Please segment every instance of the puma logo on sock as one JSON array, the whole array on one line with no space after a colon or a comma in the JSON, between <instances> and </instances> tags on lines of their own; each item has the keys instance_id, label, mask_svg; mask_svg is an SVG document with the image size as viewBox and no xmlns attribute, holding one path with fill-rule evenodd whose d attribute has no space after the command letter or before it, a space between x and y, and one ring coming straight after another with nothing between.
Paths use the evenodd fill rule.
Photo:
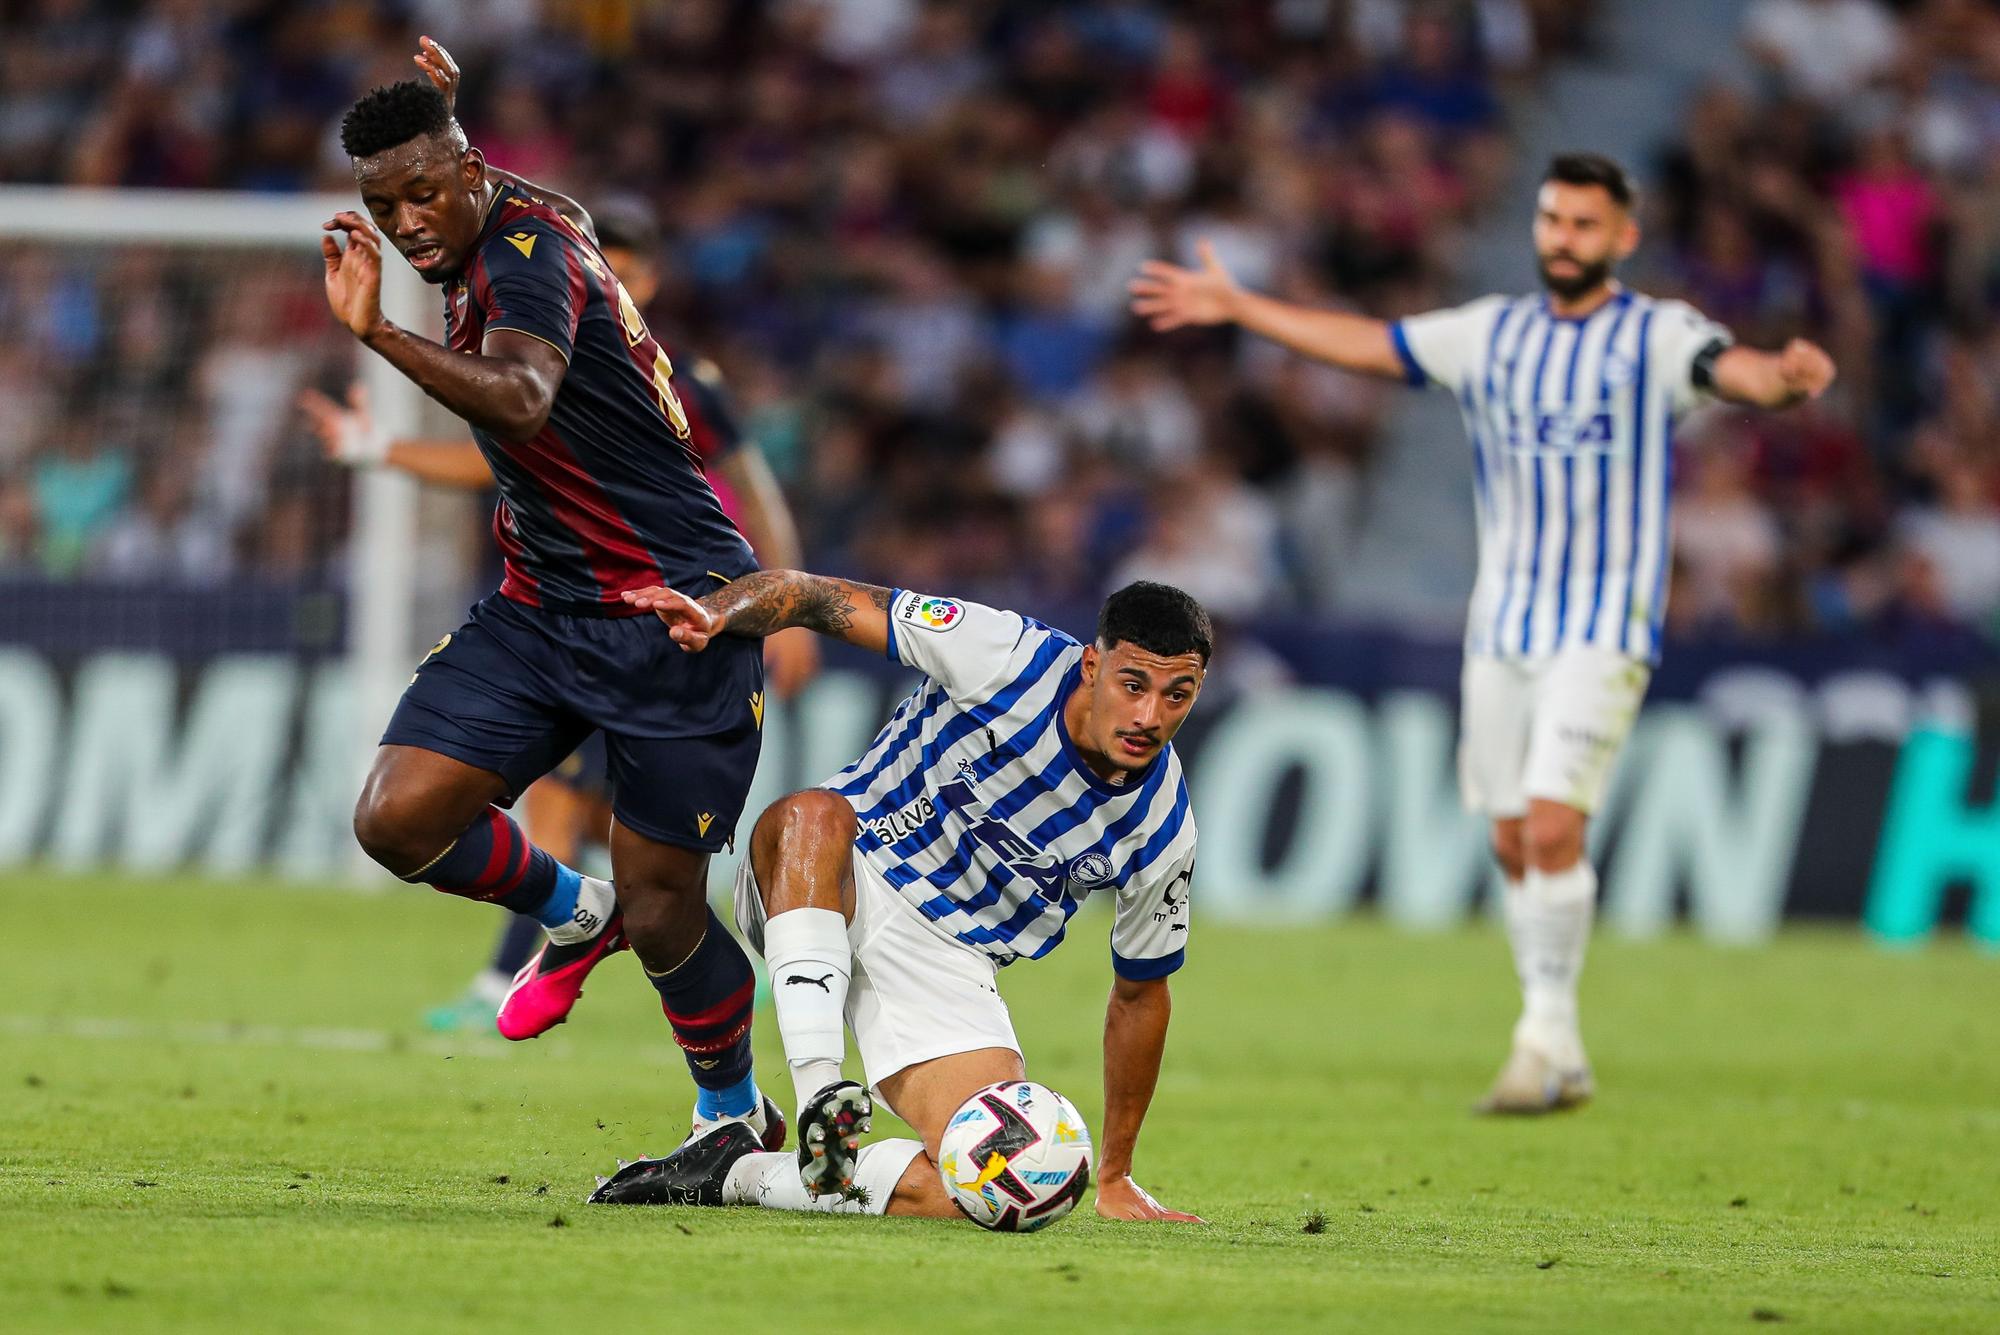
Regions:
<instances>
[{"instance_id":1,"label":"puma logo on sock","mask_svg":"<svg viewBox=\"0 0 2000 1335\"><path fill-rule=\"evenodd\" d=\"M786 985L808 983L819 986L830 995L830 979L835 975L831 972L821 978L814 978L798 974L788 975L785 981Z\"/></svg>"}]
</instances>

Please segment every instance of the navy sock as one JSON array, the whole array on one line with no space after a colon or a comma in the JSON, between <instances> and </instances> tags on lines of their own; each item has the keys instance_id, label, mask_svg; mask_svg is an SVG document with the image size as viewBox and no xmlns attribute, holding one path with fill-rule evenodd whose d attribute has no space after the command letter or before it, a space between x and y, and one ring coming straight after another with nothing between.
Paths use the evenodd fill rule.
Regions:
<instances>
[{"instance_id":1,"label":"navy sock","mask_svg":"<svg viewBox=\"0 0 2000 1335\"><path fill-rule=\"evenodd\" d=\"M428 865L404 879L428 884L443 892L492 903L531 917L543 913L562 889L568 891L570 903L556 921L561 922L574 910L578 875L532 844L518 825L497 808L489 807L454 843Z\"/></svg>"},{"instance_id":2,"label":"navy sock","mask_svg":"<svg viewBox=\"0 0 2000 1335\"><path fill-rule=\"evenodd\" d=\"M543 934L536 920L528 916L516 915L509 918L497 941L489 967L493 972L511 977L521 969L541 946Z\"/></svg>"},{"instance_id":3,"label":"navy sock","mask_svg":"<svg viewBox=\"0 0 2000 1335\"><path fill-rule=\"evenodd\" d=\"M662 998L664 1011L685 1054L698 1091L697 1111L704 1117L746 1114L754 1110L759 1096L751 1076L751 1026L755 988L755 976L748 957L711 908L706 909L706 933L691 957L664 975L647 975Z\"/></svg>"}]
</instances>

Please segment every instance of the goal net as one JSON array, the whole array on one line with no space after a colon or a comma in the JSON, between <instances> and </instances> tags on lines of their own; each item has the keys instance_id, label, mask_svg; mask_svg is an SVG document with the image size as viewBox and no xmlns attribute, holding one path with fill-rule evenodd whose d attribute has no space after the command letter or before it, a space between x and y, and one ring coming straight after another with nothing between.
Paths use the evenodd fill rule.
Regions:
<instances>
[{"instance_id":1,"label":"goal net","mask_svg":"<svg viewBox=\"0 0 2000 1335\"><path fill-rule=\"evenodd\" d=\"M306 388L341 397L358 376L368 385L375 415L391 432L415 429L421 401L413 387L359 347L329 316L320 287L319 225L349 199L17 188L0 195L0 619L0 864L42 860L69 867L276 869L304 878L356 873L348 816L372 742L422 646L414 606L428 579L462 608L465 572L418 553L415 485L389 473L352 474L324 459L297 406ZM435 319L423 283L395 262L385 275L384 306L396 320L424 329Z\"/></svg>"}]
</instances>

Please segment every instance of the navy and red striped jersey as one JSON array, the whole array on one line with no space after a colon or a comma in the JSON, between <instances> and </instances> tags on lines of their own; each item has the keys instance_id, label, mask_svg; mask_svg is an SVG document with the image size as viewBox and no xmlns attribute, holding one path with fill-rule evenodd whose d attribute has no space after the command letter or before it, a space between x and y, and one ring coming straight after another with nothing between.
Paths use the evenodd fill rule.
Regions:
<instances>
[{"instance_id":1,"label":"navy and red striped jersey","mask_svg":"<svg viewBox=\"0 0 2000 1335\"><path fill-rule=\"evenodd\" d=\"M487 332L507 328L547 342L561 353L568 366L544 429L529 441L505 442L476 427L472 430L501 490L493 530L506 562L501 594L520 603L562 612L627 615L619 593L659 582L697 596L756 568L754 557L708 483L694 445L696 435L670 360L595 247L552 207L512 185L501 185L465 273L445 288L448 345L456 351L479 352Z\"/></svg>"}]
</instances>

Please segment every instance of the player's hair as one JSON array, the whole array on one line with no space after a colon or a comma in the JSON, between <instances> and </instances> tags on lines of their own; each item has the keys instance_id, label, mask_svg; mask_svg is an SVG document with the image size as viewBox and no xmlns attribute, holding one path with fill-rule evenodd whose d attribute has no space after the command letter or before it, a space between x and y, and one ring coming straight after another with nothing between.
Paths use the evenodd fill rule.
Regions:
<instances>
[{"instance_id":1,"label":"player's hair","mask_svg":"<svg viewBox=\"0 0 2000 1335\"><path fill-rule=\"evenodd\" d=\"M591 212L600 249L616 248L629 250L653 259L660 246L661 232L657 216L646 202L635 197L614 195L595 205Z\"/></svg>"},{"instance_id":2,"label":"player's hair","mask_svg":"<svg viewBox=\"0 0 2000 1335\"><path fill-rule=\"evenodd\" d=\"M1544 174L1543 181L1582 186L1602 187L1623 210L1632 211L1638 199L1638 191L1631 175L1623 165L1607 155L1586 152L1561 153L1552 158Z\"/></svg>"},{"instance_id":3,"label":"player's hair","mask_svg":"<svg viewBox=\"0 0 2000 1335\"><path fill-rule=\"evenodd\" d=\"M366 158L421 137L446 133L454 119L441 93L428 82L412 79L374 88L349 108L341 123L342 147L351 158Z\"/></svg>"},{"instance_id":4,"label":"player's hair","mask_svg":"<svg viewBox=\"0 0 2000 1335\"><path fill-rule=\"evenodd\" d=\"M1111 594L1101 608L1097 626L1097 640L1105 649L1123 641L1153 654L1169 657L1196 651L1206 665L1213 651L1213 628L1206 610L1190 594L1170 585L1140 579Z\"/></svg>"}]
</instances>

